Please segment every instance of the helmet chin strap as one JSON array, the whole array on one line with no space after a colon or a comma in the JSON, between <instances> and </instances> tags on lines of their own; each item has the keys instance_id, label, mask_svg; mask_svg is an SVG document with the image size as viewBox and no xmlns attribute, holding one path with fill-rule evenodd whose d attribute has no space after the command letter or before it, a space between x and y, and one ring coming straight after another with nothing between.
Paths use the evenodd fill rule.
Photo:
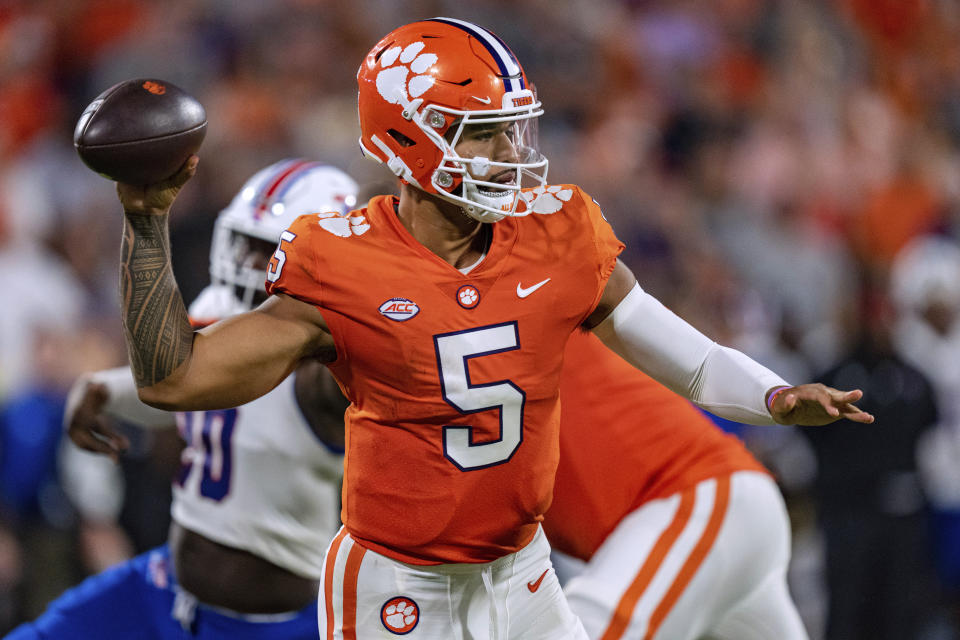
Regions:
<instances>
[{"instance_id":1,"label":"helmet chin strap","mask_svg":"<svg viewBox=\"0 0 960 640\"><path fill-rule=\"evenodd\" d=\"M463 186L465 199L493 209L511 208L514 200L518 195L514 192L508 191L498 196L493 196L485 194L474 184L464 181ZM506 213L501 213L487 210L477 206L472 206L468 204L464 208L469 216L484 223L497 222L506 217Z\"/></svg>"},{"instance_id":2,"label":"helmet chin strap","mask_svg":"<svg viewBox=\"0 0 960 640\"><path fill-rule=\"evenodd\" d=\"M490 172L491 162L487 157L477 156L465 162L467 169L462 185L464 198L471 203L476 203L481 206L473 206L468 204L465 208L469 216L482 222L498 222L508 215L504 212L514 208L515 200L518 196L517 191L507 190L494 195L490 192L485 192L467 176L471 178L476 174L485 175ZM488 207L494 211L487 210L482 207Z\"/></svg>"}]
</instances>

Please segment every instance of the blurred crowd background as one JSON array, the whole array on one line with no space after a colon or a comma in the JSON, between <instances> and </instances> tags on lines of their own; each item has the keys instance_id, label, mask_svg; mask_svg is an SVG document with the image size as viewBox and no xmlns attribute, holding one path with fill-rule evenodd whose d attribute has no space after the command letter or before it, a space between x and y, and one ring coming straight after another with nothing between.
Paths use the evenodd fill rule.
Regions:
<instances>
[{"instance_id":1,"label":"blurred crowd background","mask_svg":"<svg viewBox=\"0 0 960 640\"><path fill-rule=\"evenodd\" d=\"M150 76L172 81L203 101L210 122L197 177L182 192L171 219L175 273L188 302L208 283L208 251L214 218L248 176L269 163L290 156L316 157L344 168L373 193L393 190L390 174L359 156L355 72L367 50L392 28L415 19L443 15L475 21L500 35L516 53L547 108L539 128L541 148L550 159L550 182L579 184L597 200L627 247L624 258L647 290L710 337L745 351L792 381L821 380L864 390L877 424L808 430L725 427L738 432L779 478L795 525L791 586L812 638L960 638L960 289L960 4L954 0L381 0L0 0L0 633L40 613L47 602L81 578L166 539L169 474L178 461L177 443L155 433L129 432L134 445L119 467L126 481L123 495L99 493L97 481L74 479L65 460L61 418L66 391L79 373L125 364L116 293L121 216L112 184L83 167L71 145L73 126L85 106L106 87L128 78Z\"/></svg>"}]
</instances>

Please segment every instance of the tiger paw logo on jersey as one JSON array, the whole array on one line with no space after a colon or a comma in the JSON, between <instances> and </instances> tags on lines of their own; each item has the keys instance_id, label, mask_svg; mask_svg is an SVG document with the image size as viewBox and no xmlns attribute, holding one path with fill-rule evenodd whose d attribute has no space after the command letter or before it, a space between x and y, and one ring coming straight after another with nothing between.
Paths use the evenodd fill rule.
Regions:
<instances>
[{"instance_id":1,"label":"tiger paw logo on jersey","mask_svg":"<svg viewBox=\"0 0 960 640\"><path fill-rule=\"evenodd\" d=\"M464 309L472 309L478 305L480 298L479 291L473 285L462 285L457 292L457 301Z\"/></svg>"},{"instance_id":2,"label":"tiger paw logo on jersey","mask_svg":"<svg viewBox=\"0 0 960 640\"><path fill-rule=\"evenodd\" d=\"M557 185L547 187L539 186L528 191L524 191L520 194L527 206L527 210L539 214L552 214L561 210L565 202L569 201L573 194L573 189L565 189Z\"/></svg>"},{"instance_id":3,"label":"tiger paw logo on jersey","mask_svg":"<svg viewBox=\"0 0 960 640\"><path fill-rule=\"evenodd\" d=\"M419 41L410 44L403 48L396 46L386 50L380 57L379 63L383 69L377 74L376 83L378 93L390 104L405 103L420 96L433 86L435 80L433 76L425 73L438 61L437 54L420 52L426 47L425 42ZM410 72L417 74L408 80ZM400 65L394 65L399 59Z\"/></svg>"},{"instance_id":4,"label":"tiger paw logo on jersey","mask_svg":"<svg viewBox=\"0 0 960 640\"><path fill-rule=\"evenodd\" d=\"M388 300L381 304L379 308L379 312L386 317L392 320L399 322L409 320L418 314L420 310L419 306L411 300L400 297L396 297Z\"/></svg>"},{"instance_id":5,"label":"tiger paw logo on jersey","mask_svg":"<svg viewBox=\"0 0 960 640\"><path fill-rule=\"evenodd\" d=\"M419 607L412 599L404 597L394 597L384 603L381 609L381 622L387 630L397 635L403 635L409 633L417 626L419 619Z\"/></svg>"},{"instance_id":6,"label":"tiger paw logo on jersey","mask_svg":"<svg viewBox=\"0 0 960 640\"><path fill-rule=\"evenodd\" d=\"M331 211L316 214L320 225L323 229L336 236L346 238L356 235L362 235L371 228L363 215L358 212L352 212L347 215Z\"/></svg>"}]
</instances>

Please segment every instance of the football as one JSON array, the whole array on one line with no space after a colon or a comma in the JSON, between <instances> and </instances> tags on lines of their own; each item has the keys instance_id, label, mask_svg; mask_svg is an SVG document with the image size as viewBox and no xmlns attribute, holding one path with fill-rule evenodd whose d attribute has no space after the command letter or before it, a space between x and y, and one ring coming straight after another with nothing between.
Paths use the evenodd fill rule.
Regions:
<instances>
[{"instance_id":1,"label":"football","mask_svg":"<svg viewBox=\"0 0 960 640\"><path fill-rule=\"evenodd\" d=\"M173 175L190 155L198 151L206 132L207 121L204 108L195 98L173 84L157 79L140 78L119 83L107 89L90 103L80 117L74 131L74 145L80 157L89 168L114 181L130 184L143 185L159 182Z\"/></svg>"}]
</instances>

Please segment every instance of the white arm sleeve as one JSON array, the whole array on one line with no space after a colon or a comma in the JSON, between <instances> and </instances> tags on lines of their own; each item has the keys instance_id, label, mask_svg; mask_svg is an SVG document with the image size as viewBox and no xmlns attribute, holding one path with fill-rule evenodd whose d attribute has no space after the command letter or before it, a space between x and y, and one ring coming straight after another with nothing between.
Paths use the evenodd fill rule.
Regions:
<instances>
[{"instance_id":1,"label":"white arm sleeve","mask_svg":"<svg viewBox=\"0 0 960 640\"><path fill-rule=\"evenodd\" d=\"M115 369L103 370L83 375L73 384L68 395L64 415L64 427L68 425L88 385L92 383L102 384L107 388L108 398L103 411L113 417L146 428L165 428L175 425L175 418L173 413L150 407L139 400L134 379L130 367L120 367Z\"/></svg>"},{"instance_id":2,"label":"white arm sleeve","mask_svg":"<svg viewBox=\"0 0 960 640\"><path fill-rule=\"evenodd\" d=\"M670 311L654 298L636 286L593 331L611 349L633 365L677 393L686 397L702 408L723 418L750 424L775 424L765 403L766 392L775 386L791 386L777 375L740 352L717 344Z\"/></svg>"}]
</instances>

